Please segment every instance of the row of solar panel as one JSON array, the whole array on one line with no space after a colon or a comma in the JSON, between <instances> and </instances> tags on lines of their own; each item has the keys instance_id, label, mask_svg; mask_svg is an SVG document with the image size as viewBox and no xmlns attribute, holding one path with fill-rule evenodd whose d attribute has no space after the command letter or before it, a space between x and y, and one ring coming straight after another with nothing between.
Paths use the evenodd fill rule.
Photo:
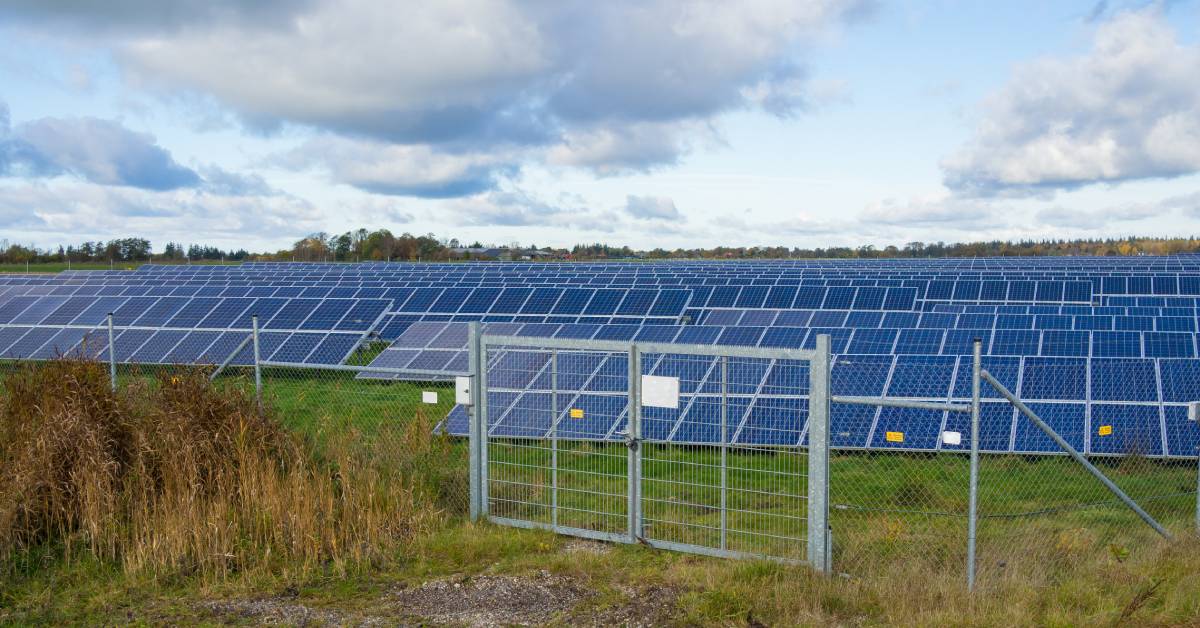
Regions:
<instances>
[{"instance_id":1,"label":"row of solar panel","mask_svg":"<svg viewBox=\"0 0 1200 628\"><path fill-rule=\"evenodd\" d=\"M643 434L647 439L691 443L720 443L720 403L726 399L727 435L732 443L794 445L801 442L806 411L807 369L800 363L782 363L769 360L734 360L726 363L726 385L721 385L717 358L645 355L645 373L680 378L681 394L679 409L643 408ZM508 350L490 365L488 394L490 433L495 436L546 438L554 417L557 435L563 438L608 439L621 437L627 412L627 359L622 355L559 351L552 377L548 351ZM1029 402L1032 407L1079 450L1090 453L1194 456L1200 429L1187 419L1186 406L1154 403L1073 403L1049 400ZM968 437L952 445L940 437L945 431L956 431L960 437L969 432L966 416L944 412L834 404L832 422L835 447L911 448L916 449L969 448ZM969 384L968 367L956 367L953 358L947 364L881 364L882 370L893 370L888 378L869 378L887 384L863 382L863 364L854 360L835 364L833 394L880 394L886 386L895 387L893 395L962 401ZM1053 443L1007 404L990 400L984 404L980 446L987 451L1057 452ZM452 434L466 434L465 412L456 407L444 424ZM1199 374L1192 370L1192 386Z\"/></svg>"},{"instance_id":2,"label":"row of solar panel","mask_svg":"<svg viewBox=\"0 0 1200 628\"><path fill-rule=\"evenodd\" d=\"M731 306L746 307L791 307L790 303L798 298L811 302L816 292L798 295L797 290L827 288L831 290L856 288L881 290L876 297L880 304L868 309L879 309L887 299L882 288L909 288L913 290L911 298L906 291L890 298L895 301L922 300L1005 302L1067 302L1090 303L1094 297L1091 283L1079 281L1038 281L1026 280L966 281L909 279L866 280L798 280L787 283L777 280L744 283L718 282L709 278L698 278L693 282L684 281L668 283L648 281L644 284L632 283L626 286L601 285L614 289L628 289L638 287L645 289L670 288L691 289L697 294L692 301L707 304L710 294L715 301L709 307ZM55 294L75 294L80 287L90 290L140 287L144 288L208 290L213 297L222 294L216 291L231 286L225 283L157 281L143 282L106 278L93 283L45 284ZM264 278L242 282L238 287L282 287L314 290L338 288L345 290L364 287L361 282L347 283L339 281L323 284L310 280L281 281ZM395 280L375 282L374 287L468 290L475 286L461 286L444 276L422 281ZM579 282L553 281L538 282L523 278L501 279L481 290L509 287L580 287ZM1186 294L1200 294L1200 281L1195 292ZM882 309L911 309L888 306ZM459 300L469 298L464 294Z\"/></svg>"},{"instance_id":3,"label":"row of solar panel","mask_svg":"<svg viewBox=\"0 0 1200 628\"><path fill-rule=\"evenodd\" d=\"M1090 406L1072 403L1034 403L1029 406L1077 450L1089 455L1118 455L1137 454L1158 457L1195 458L1196 424L1187 420L1186 407L1133 404L1098 404ZM831 413L832 447L839 449L895 449L929 451L965 451L970 448L968 419L962 414L935 411L834 404ZM730 443L751 445L806 445L807 400L803 399L741 397L728 399L726 411ZM654 441L710 445L721 442L720 405L713 397L684 398L680 399L688 410L683 414L657 408L644 408L642 421L645 437ZM627 411L623 396L583 394L558 402L561 409L567 400L571 406L558 412L556 435L563 439L616 440L625 438ZM1062 452L1054 442L1008 404L985 403L981 409L980 449L984 452L1038 454ZM552 396L547 393L492 392L489 396L490 407L499 409L502 418L489 426L492 438L547 438L551 436ZM453 435L466 436L467 413L459 406L450 413L441 428ZM585 419L572 419L569 410L581 411Z\"/></svg>"},{"instance_id":4,"label":"row of solar panel","mask_svg":"<svg viewBox=\"0 0 1200 628\"><path fill-rule=\"evenodd\" d=\"M875 328L1008 329L1074 330L1095 331L1198 331L1197 318L1194 312L1186 316L1128 316L1077 314L980 314L928 312L893 312L838 310L790 310L786 311L729 309L698 311L692 320L704 325L733 326L797 326Z\"/></svg>"},{"instance_id":5,"label":"row of solar panel","mask_svg":"<svg viewBox=\"0 0 1200 628\"><path fill-rule=\"evenodd\" d=\"M252 315L258 315L261 328L272 329L365 332L373 327L391 303L382 299L342 299L138 296L132 297L108 297L12 296L2 295L0 299L0 325L71 325L94 326L105 321L108 313L113 313L115 326L221 329L250 329Z\"/></svg>"},{"instance_id":6,"label":"row of solar panel","mask_svg":"<svg viewBox=\"0 0 1200 628\"><path fill-rule=\"evenodd\" d=\"M117 362L143 364L218 364L224 362L237 347L250 336L247 332L132 329L121 329L114 333ZM51 359L61 356L90 357L105 361L109 359L107 330L92 330L81 328L13 326L0 328L0 359ZM260 335L260 359L315 364L340 364L359 344L361 334L316 332L265 332ZM253 363L252 349L246 347L232 363L244 365Z\"/></svg>"},{"instance_id":7,"label":"row of solar panel","mask_svg":"<svg viewBox=\"0 0 1200 628\"><path fill-rule=\"evenodd\" d=\"M1168 303L1150 306L1086 305L1071 304L1065 305L1037 304L1020 304L996 305L937 303L925 310L938 313L969 314L1056 314L1083 315L1134 316L1200 316L1200 310L1189 301L1174 305Z\"/></svg>"},{"instance_id":8,"label":"row of solar panel","mask_svg":"<svg viewBox=\"0 0 1200 628\"><path fill-rule=\"evenodd\" d=\"M485 333L499 335L731 346L750 346L788 348L812 348L818 335L826 332L831 338L831 351L836 354L866 354L880 356L953 356L970 355L975 337L982 339L984 354L991 356L1034 356L1050 358L1193 358L1198 355L1196 334L1164 332L1094 332L1001 330L991 339L986 331L922 329L888 330L855 330L822 328L669 326L662 325L514 324L495 323L485 326ZM415 323L375 359L371 366L399 368L434 368L439 361L450 362L439 352L465 353L467 325L451 323Z\"/></svg>"}]
</instances>

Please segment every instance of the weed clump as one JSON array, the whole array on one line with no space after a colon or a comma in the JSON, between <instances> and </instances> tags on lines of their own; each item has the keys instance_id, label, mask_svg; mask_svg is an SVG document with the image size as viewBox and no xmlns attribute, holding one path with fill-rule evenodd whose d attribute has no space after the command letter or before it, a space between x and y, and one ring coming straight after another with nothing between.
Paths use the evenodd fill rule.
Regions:
<instances>
[{"instance_id":1,"label":"weed clump","mask_svg":"<svg viewBox=\"0 0 1200 628\"><path fill-rule=\"evenodd\" d=\"M316 568L341 570L385 560L392 550L433 525L437 511L420 503L406 478L378 471L369 455L348 438L316 450L309 442L283 428L270 410L260 410L252 395L237 386L214 387L199 370L140 379L113 393L104 367L88 361L60 360L24 367L4 379L0 399L0 556L10 570L20 553L51 548L68 561L82 551L132 570L217 576L258 568L295 575Z\"/></svg>"}]
</instances>

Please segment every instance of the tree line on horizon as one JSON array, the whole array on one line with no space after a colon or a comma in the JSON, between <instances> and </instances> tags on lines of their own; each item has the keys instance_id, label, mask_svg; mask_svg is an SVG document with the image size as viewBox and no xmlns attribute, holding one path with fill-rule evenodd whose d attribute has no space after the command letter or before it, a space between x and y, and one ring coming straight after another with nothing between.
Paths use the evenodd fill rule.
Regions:
<instances>
[{"instance_id":1,"label":"tree line on horizon","mask_svg":"<svg viewBox=\"0 0 1200 628\"><path fill-rule=\"evenodd\" d=\"M604 243L578 244L568 248L521 246L515 243L497 246L477 242L462 246L457 239L406 233L396 235L385 229L372 231L363 228L339 234L314 233L298 240L289 248L255 253L244 249L228 250L209 245L169 242L158 253L147 238L134 237L59 246L55 249L41 249L0 239L0 263L139 262L183 263L193 261L311 261L345 262L366 261L441 261L487 259L496 251L539 251L539 259L588 260L619 259L857 259L1082 255L1107 256L1162 255L1200 252L1200 238L1160 238L1146 237L1005 241L999 240L957 243L908 242L902 246L874 246L814 248L786 247L723 247L638 250Z\"/></svg>"}]
</instances>

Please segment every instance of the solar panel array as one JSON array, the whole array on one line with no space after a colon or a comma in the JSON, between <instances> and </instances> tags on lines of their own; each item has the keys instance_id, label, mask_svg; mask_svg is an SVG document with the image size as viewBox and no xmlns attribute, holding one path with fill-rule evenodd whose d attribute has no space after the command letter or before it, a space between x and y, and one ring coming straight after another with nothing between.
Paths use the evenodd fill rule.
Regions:
<instances>
[{"instance_id":1,"label":"solar panel array","mask_svg":"<svg viewBox=\"0 0 1200 628\"><path fill-rule=\"evenodd\" d=\"M144 266L136 270L0 276L0 358L42 358L84 352L107 359L106 336L94 333L110 311L116 315L118 360L149 363L220 362L248 336L250 314L259 315L263 360L339 364L366 339L392 341L373 364L445 374L466 370L465 321L481 321L497 335L774 347L811 347L819 333L832 337L835 394L892 396L934 400L964 400L971 340L982 339L986 366L1085 452L1194 456L1198 427L1186 419L1186 403L1200 398L1200 348L1197 344L1200 256L1125 258L1026 258L624 263L329 264L250 263L239 266ZM842 447L945 449L937 435L963 418L938 412L838 406L834 410L834 444ZM732 439L802 442L805 394L774 392L778 366L766 363L733 372L741 417ZM1050 451L1052 445L992 395L984 411L985 450L1025 452ZM681 442L707 442L687 425L703 425L713 404L695 403L670 422L664 437ZM525 351L532 375L497 391L541 400L546 383L536 375L543 359ZM621 393L589 389L605 379L593 377L562 391L589 403L609 403ZM690 373L693 399L712 393L711 372ZM457 408L445 425L461 434L465 414ZM769 430L750 429L769 415L785 422ZM500 434L521 424L516 415L493 426ZM887 431L903 431L909 436L899 445L883 438ZM594 366L598 373L619 366L612 355ZM619 435L622 419L615 417L603 434ZM671 369L668 359L646 369ZM245 350L236 362L250 361Z\"/></svg>"}]
</instances>

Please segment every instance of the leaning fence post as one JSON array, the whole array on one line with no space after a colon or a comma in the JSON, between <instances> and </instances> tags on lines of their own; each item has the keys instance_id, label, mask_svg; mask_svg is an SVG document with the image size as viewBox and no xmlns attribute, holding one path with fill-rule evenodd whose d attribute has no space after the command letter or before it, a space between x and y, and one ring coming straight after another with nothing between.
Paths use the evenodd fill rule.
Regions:
<instances>
[{"instance_id":1,"label":"leaning fence post","mask_svg":"<svg viewBox=\"0 0 1200 628\"><path fill-rule=\"evenodd\" d=\"M481 408L478 400L481 392L480 377L481 365L479 327L478 322L469 322L468 327L468 360L469 383L468 393L471 403L468 409L469 424L468 428L469 470L469 512L471 521L477 521L482 514L481 495L481 484L482 476L480 451L482 446L480 436Z\"/></svg>"},{"instance_id":2,"label":"leaning fence post","mask_svg":"<svg viewBox=\"0 0 1200 628\"><path fill-rule=\"evenodd\" d=\"M112 392L116 393L118 384L117 375L117 363L115 353L116 349L114 339L115 335L114 330L114 316L111 312L107 314L107 330L109 354L110 385Z\"/></svg>"},{"instance_id":3,"label":"leaning fence post","mask_svg":"<svg viewBox=\"0 0 1200 628\"><path fill-rule=\"evenodd\" d=\"M254 369L255 389L256 402L261 410L262 405L262 389L261 376L260 353L259 331L258 318L256 314L251 316Z\"/></svg>"},{"instance_id":4,"label":"leaning fence post","mask_svg":"<svg viewBox=\"0 0 1200 628\"><path fill-rule=\"evenodd\" d=\"M972 387L971 410L969 499L968 512L967 582L968 590L974 591L976 568L977 519L978 493L980 410L981 366L982 341L976 337L973 341L972 366Z\"/></svg>"},{"instance_id":5,"label":"leaning fence post","mask_svg":"<svg viewBox=\"0 0 1200 628\"><path fill-rule=\"evenodd\" d=\"M829 472L830 336L826 334L817 335L814 353L810 363L808 490L808 558L810 565L820 573L827 574L831 572L830 537L828 516Z\"/></svg>"}]
</instances>

